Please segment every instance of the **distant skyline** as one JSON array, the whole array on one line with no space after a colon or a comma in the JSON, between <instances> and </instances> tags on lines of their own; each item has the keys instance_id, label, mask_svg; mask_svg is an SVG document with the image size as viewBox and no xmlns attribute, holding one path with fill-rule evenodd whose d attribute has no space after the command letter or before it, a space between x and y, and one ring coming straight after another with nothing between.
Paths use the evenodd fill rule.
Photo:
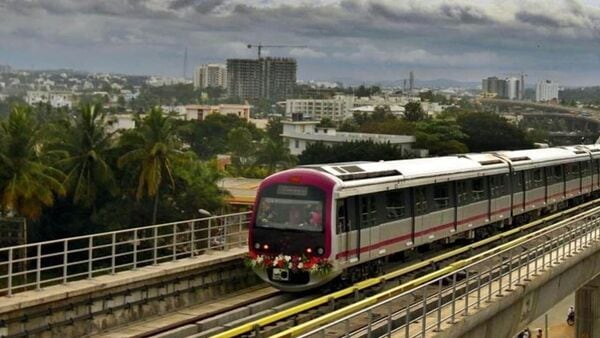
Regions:
<instances>
[{"instance_id":1,"label":"distant skyline","mask_svg":"<svg viewBox=\"0 0 600 338\"><path fill-rule=\"evenodd\" d=\"M600 1L481 0L477 1L457 0L312 0L287 1L275 0L0 0L0 64L8 64L16 68L41 69L67 68L96 72L181 76L185 48L188 48L188 78L196 64L224 62L226 58L256 57L256 49L247 49L247 43L309 45L304 49L264 49L262 55L294 57L298 59L298 78L302 80L322 80L351 79L355 82L402 81L413 69L417 79L429 80L442 78L476 82L487 76L498 76L525 71L529 75L526 81L530 84L543 79L552 79L563 85L600 85Z\"/></svg>"}]
</instances>

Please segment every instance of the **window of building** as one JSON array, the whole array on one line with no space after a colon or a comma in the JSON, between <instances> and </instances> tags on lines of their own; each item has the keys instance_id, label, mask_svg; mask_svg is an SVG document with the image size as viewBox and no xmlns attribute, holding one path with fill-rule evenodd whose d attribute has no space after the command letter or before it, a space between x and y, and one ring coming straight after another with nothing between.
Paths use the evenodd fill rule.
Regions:
<instances>
[{"instance_id":1,"label":"window of building","mask_svg":"<svg viewBox=\"0 0 600 338\"><path fill-rule=\"evenodd\" d=\"M299 148L299 140L295 140L295 148Z\"/></svg>"}]
</instances>

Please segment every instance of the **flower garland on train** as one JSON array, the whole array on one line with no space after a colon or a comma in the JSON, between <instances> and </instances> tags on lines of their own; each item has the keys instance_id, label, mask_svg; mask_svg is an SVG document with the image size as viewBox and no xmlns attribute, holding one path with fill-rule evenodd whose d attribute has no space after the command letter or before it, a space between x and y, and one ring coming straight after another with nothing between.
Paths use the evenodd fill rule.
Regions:
<instances>
[{"instance_id":1,"label":"flower garland on train","mask_svg":"<svg viewBox=\"0 0 600 338\"><path fill-rule=\"evenodd\" d=\"M253 268L256 267L263 269L270 267L293 270L291 271L303 271L325 275L331 272L332 264L326 259L313 256L309 257L304 255L300 256L279 255L275 256L264 255L258 254L254 252L250 252L245 259L246 265Z\"/></svg>"}]
</instances>

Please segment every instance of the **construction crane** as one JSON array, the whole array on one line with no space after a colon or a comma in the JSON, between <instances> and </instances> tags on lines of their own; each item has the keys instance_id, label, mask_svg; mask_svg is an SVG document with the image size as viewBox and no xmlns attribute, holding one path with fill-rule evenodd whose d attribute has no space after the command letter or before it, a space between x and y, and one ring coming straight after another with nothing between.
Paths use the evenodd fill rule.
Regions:
<instances>
[{"instance_id":1,"label":"construction crane","mask_svg":"<svg viewBox=\"0 0 600 338\"><path fill-rule=\"evenodd\" d=\"M263 45L260 41L257 45L253 44L249 44L248 43L247 48L257 48L258 52L258 56L259 60L261 58L261 54L262 48L308 48L308 46L302 45Z\"/></svg>"}]
</instances>

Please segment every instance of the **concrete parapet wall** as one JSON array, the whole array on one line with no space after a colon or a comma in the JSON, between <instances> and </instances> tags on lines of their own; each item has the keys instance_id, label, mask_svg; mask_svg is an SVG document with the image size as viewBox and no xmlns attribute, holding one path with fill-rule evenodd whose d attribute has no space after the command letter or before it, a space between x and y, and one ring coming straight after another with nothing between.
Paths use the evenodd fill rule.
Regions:
<instances>
[{"instance_id":1,"label":"concrete parapet wall","mask_svg":"<svg viewBox=\"0 0 600 338\"><path fill-rule=\"evenodd\" d=\"M224 252L217 252L188 259L141 268L137 270L124 272L47 288L40 291L30 291L0 299L0 336L11 337L28 335L30 337L70 337L94 334L103 330L148 316L163 314L178 308L196 304L259 283L258 278L244 266L242 259L246 249L235 249Z\"/></svg>"},{"instance_id":2,"label":"concrete parapet wall","mask_svg":"<svg viewBox=\"0 0 600 338\"><path fill-rule=\"evenodd\" d=\"M514 291L504 293L502 297L497 297L489 304L468 316L460 318L458 322L436 335L436 337L462 337L466 338L495 337L512 337L531 322L548 311L556 304L600 274L600 243L596 242L594 244L571 258L535 277L529 282L521 286L516 286Z\"/></svg>"}]
</instances>

